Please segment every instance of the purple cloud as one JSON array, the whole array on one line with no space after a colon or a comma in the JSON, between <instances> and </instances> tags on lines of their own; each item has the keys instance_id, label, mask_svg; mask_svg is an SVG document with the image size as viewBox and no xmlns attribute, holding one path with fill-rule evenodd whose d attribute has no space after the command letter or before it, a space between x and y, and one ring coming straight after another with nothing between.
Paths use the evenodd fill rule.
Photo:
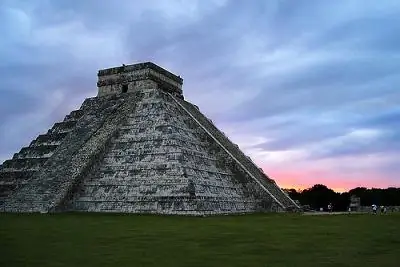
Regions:
<instances>
[{"instance_id":1,"label":"purple cloud","mask_svg":"<svg viewBox=\"0 0 400 267\"><path fill-rule=\"evenodd\" d=\"M118 5L108 1L71 1L3 1L0 5L0 72L2 79L0 86L0 162L10 157L38 134L44 132L55 122L60 120L87 97L96 94L96 74L98 69L141 61L153 61L184 77L184 96L195 104L264 167L266 171L291 164L293 172L299 172L316 162L329 160L324 171L328 173L344 157L359 157L361 162L368 155L376 156L386 152L385 163L371 163L375 173L399 186L400 181L393 172L395 152L399 147L400 128L398 122L398 112L400 76L396 71L400 66L400 39L397 34L400 23L400 4L396 1L321 1L257 1L245 2L216 0L212 1L159 1L150 4L142 1L120 1ZM352 185L362 181L362 176L352 176ZM367 171L365 165L359 165L357 172ZM332 178L320 181L329 184Z\"/></svg>"}]
</instances>

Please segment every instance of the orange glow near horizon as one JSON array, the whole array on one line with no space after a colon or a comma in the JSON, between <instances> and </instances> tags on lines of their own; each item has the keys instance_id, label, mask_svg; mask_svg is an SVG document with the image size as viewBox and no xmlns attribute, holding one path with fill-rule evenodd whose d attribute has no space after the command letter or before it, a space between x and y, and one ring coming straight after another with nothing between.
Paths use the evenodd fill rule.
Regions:
<instances>
[{"instance_id":1,"label":"orange glow near horizon","mask_svg":"<svg viewBox=\"0 0 400 267\"><path fill-rule=\"evenodd\" d=\"M369 177L360 182L361 179L351 179L347 178L342 175L337 175L330 173L326 173L307 171L299 172L287 171L273 170L269 169L267 172L265 169L265 173L271 178L274 179L281 188L290 189L303 190L311 187L316 184L322 184L335 191L336 192L346 192L352 189L357 187L378 188L386 188L389 187L373 181L381 181L380 177L372 177L376 179ZM332 178L334 177L341 177L339 178Z\"/></svg>"}]
</instances>

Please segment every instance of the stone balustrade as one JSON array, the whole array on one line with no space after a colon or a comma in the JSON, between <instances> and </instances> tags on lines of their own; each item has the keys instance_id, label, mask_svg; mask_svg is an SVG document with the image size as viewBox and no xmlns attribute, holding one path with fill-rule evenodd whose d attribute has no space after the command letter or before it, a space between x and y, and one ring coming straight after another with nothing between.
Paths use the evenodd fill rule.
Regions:
<instances>
[{"instance_id":1,"label":"stone balustrade","mask_svg":"<svg viewBox=\"0 0 400 267\"><path fill-rule=\"evenodd\" d=\"M66 116L62 122L56 123L46 134L40 135L29 145L0 166L0 210L12 212L52 212L57 211L120 212L195 215L245 213L259 211L276 211L293 206L291 199L270 179L222 133L199 111L198 107L184 101L181 94L163 87L162 81L174 86L182 85L182 78L159 72L155 66L147 64L99 71L99 81L122 79L136 68L145 68L148 73L153 73L152 81L142 81L135 87L121 93L113 88L105 88L99 96L86 99L80 108ZM268 189L268 194L259 183Z\"/></svg>"},{"instance_id":2,"label":"stone balustrade","mask_svg":"<svg viewBox=\"0 0 400 267\"><path fill-rule=\"evenodd\" d=\"M262 183L271 194L277 198L279 202L283 205L283 208L298 208L296 204L279 188L273 180L267 177L264 173L260 171L258 167L253 163L249 157L248 157L232 142L213 124L211 120L207 119L199 110L198 108L190 103L183 100L175 99L183 106L208 130L210 131L214 138L215 138L240 162L256 179Z\"/></svg>"}]
</instances>

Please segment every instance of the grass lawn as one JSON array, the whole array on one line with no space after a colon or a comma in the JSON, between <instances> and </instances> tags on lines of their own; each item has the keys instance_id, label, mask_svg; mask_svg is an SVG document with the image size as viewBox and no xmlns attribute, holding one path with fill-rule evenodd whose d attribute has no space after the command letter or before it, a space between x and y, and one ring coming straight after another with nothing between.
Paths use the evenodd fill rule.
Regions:
<instances>
[{"instance_id":1,"label":"grass lawn","mask_svg":"<svg viewBox=\"0 0 400 267\"><path fill-rule=\"evenodd\" d=\"M370 214L358 215L308 216L303 215L259 214L240 216L227 216L200 218L186 217L175 217L103 214L77 214L31 215L0 214L0 266L8 267L17 266L86 266L203 266L348 266L355 267L400 266L400 214L392 214L375 216Z\"/></svg>"}]
</instances>

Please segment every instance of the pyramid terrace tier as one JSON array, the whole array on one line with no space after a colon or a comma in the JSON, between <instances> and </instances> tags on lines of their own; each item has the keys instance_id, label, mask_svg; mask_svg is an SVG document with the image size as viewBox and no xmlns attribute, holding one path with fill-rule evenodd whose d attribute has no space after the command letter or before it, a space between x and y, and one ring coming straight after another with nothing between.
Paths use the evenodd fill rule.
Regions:
<instances>
[{"instance_id":1,"label":"pyramid terrace tier","mask_svg":"<svg viewBox=\"0 0 400 267\"><path fill-rule=\"evenodd\" d=\"M64 121L55 123L53 127L45 134L39 135L28 147L24 147L17 153L15 153L12 159L7 160L0 165L0 202L2 202L18 189L28 184L37 173L54 153L55 151L62 142L69 132L73 131L78 120L83 116L84 112L81 108L72 112L65 117Z\"/></svg>"},{"instance_id":2,"label":"pyramid terrace tier","mask_svg":"<svg viewBox=\"0 0 400 267\"><path fill-rule=\"evenodd\" d=\"M74 210L79 211L96 212L100 210L103 212L115 212L138 213L143 213L185 215L210 215L240 213L249 213L263 209L257 207L264 207L264 209L274 210L277 208L271 203L261 203L261 201L256 199L252 200L244 201L230 197L208 197L196 198L194 199L188 196L166 196L154 199L154 197L137 197L129 200L95 201L90 201L80 200L75 203Z\"/></svg>"},{"instance_id":3,"label":"pyramid terrace tier","mask_svg":"<svg viewBox=\"0 0 400 267\"><path fill-rule=\"evenodd\" d=\"M0 210L8 212L57 212L61 211L118 212L194 215L240 213L263 211L282 211L297 205L279 187L276 183L265 174L201 112L197 106L183 100L178 91L171 91L153 76L154 72L171 86L182 86L182 80L170 73L164 72L151 64L141 64L99 71L99 80L111 79L117 83L100 86L99 96L86 99L80 109L72 112L61 122L55 123L53 127L0 166ZM122 79L136 75L141 78L134 81ZM108 86L119 86L110 91Z\"/></svg>"},{"instance_id":4,"label":"pyramid terrace tier","mask_svg":"<svg viewBox=\"0 0 400 267\"><path fill-rule=\"evenodd\" d=\"M299 207L282 189L278 187L274 180L271 179L263 173L263 171L259 169L251 159L247 156L235 145L208 119L201 113L197 107L184 100L175 99L181 106L186 111L202 126L206 129L211 136L225 149L235 161L240 163L241 167L244 169L261 185L284 207L288 209L295 209Z\"/></svg>"},{"instance_id":5,"label":"pyramid terrace tier","mask_svg":"<svg viewBox=\"0 0 400 267\"><path fill-rule=\"evenodd\" d=\"M72 200L69 208L73 210L87 210L101 212L114 212L123 211L143 213L192 214L203 214L208 212L219 213L230 212L234 213L249 212L273 206L274 200L244 174L237 171L233 172L227 154L210 144L212 140L171 97L161 91L149 92L137 105L135 114L130 114L124 124L119 127L118 134L111 141L109 147L97 169L88 175ZM224 197L229 200L229 206L221 203L217 207L213 204L221 202ZM192 198L193 206L178 202ZM237 209L241 206L246 206L246 209ZM164 207L170 207L165 210L159 210ZM137 116L141 114L147 114L147 116ZM251 202L250 206L243 205ZM167 197L168 201L162 199Z\"/></svg>"},{"instance_id":6,"label":"pyramid terrace tier","mask_svg":"<svg viewBox=\"0 0 400 267\"><path fill-rule=\"evenodd\" d=\"M79 110L73 111L65 117L64 121L56 123L46 134L40 135L27 147L22 148L18 153L14 154L13 158L4 162L0 167L0 190L2 193L2 199L6 198L10 201L20 195L22 199L26 199L25 195L41 195L36 193L40 186L40 173L44 173L52 169L56 171L61 166L67 163L68 151L72 149L72 153L85 142L85 135L90 136L92 131L96 131L98 123L102 124L105 117L101 114L111 114L121 98L109 97L93 98L86 99ZM56 161L55 167L50 166L53 161ZM60 154L62 159L59 162ZM20 210L16 208L13 210Z\"/></svg>"}]
</instances>

